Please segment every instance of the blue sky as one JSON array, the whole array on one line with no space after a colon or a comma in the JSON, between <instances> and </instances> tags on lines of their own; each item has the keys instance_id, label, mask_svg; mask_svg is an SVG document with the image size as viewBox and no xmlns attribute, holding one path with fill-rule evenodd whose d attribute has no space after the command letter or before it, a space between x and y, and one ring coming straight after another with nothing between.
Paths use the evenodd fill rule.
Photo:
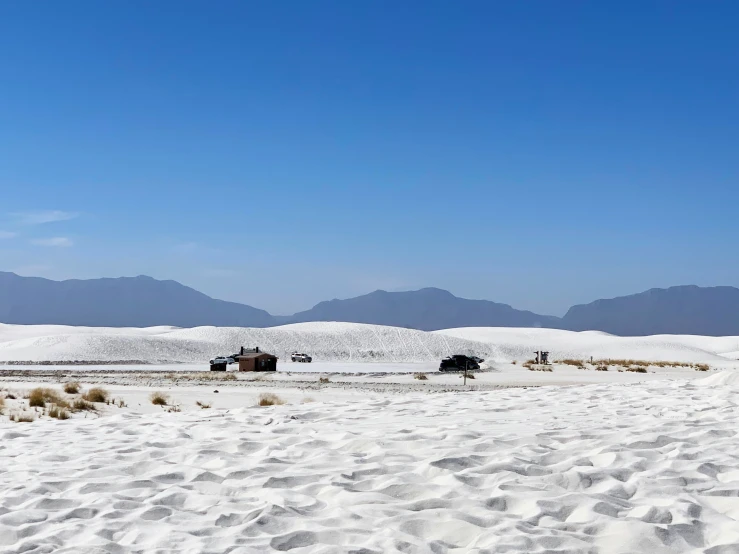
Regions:
<instances>
[{"instance_id":1,"label":"blue sky","mask_svg":"<svg viewBox=\"0 0 739 554\"><path fill-rule=\"evenodd\" d=\"M145 274L177 280L216 297L248 303L278 313L292 313L325 299L354 296L380 288L392 290L437 286L464 297L489 299L559 316L571 304L675 284L739 285L739 262L734 255L739 225L739 33L739 4L732 2L589 2L389 1L177 2L49 0L0 4L0 269L58 279Z\"/></svg>"}]
</instances>

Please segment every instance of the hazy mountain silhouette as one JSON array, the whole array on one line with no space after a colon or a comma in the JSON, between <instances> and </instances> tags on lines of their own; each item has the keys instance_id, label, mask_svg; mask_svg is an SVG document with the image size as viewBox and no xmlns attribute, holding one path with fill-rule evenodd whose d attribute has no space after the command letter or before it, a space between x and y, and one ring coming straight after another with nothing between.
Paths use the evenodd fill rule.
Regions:
<instances>
[{"instance_id":1,"label":"hazy mountain silhouette","mask_svg":"<svg viewBox=\"0 0 739 554\"><path fill-rule=\"evenodd\" d=\"M160 325L191 327L203 325L252 327L268 327L287 323L317 321L338 321L387 325L425 330L480 326L519 327L545 327L576 330L598 330L625 336L663 334L739 335L739 289L732 287L701 288L696 286L682 286L665 289L654 289L635 295L600 300L584 305L572 306L563 319L517 310L508 305L484 300L471 300L456 297L448 291L432 288L403 292L388 292L380 290L354 298L321 302L309 310L290 316L273 316L265 311L241 304L217 300L174 281L160 281L147 276L58 281L0 272L0 322L20 324L55 324L120 327L142 327Z\"/></svg>"},{"instance_id":2,"label":"hazy mountain silhouette","mask_svg":"<svg viewBox=\"0 0 739 554\"><path fill-rule=\"evenodd\" d=\"M54 281L35 277L22 277L12 273L0 272L0 322L22 324L58 324L87 326L136 327L167 325L186 327L205 325L264 327L274 325L273 317L265 311L245 305L213 299L193 289L173 281L160 281L146 276L81 280Z\"/></svg>"},{"instance_id":3,"label":"hazy mountain silhouette","mask_svg":"<svg viewBox=\"0 0 739 554\"><path fill-rule=\"evenodd\" d=\"M290 319L294 322L321 321L340 321L398 326L430 331L458 327L490 326L511 327L555 327L559 325L559 318L539 315L526 311L519 311L508 305L485 300L471 300L456 297L447 291L435 288L425 288L417 291L401 292L390 292L379 290L369 294L345 300L334 300L322 302L311 309L294 315Z\"/></svg>"},{"instance_id":4,"label":"hazy mountain silhouette","mask_svg":"<svg viewBox=\"0 0 739 554\"><path fill-rule=\"evenodd\" d=\"M638 336L658 334L694 334L716 336L739 335L739 289L727 286L703 288L690 285L659 289L655 288L639 294L595 301L589 304L573 306L562 319L563 327L573 330L598 330L622 336Z\"/></svg>"}]
</instances>

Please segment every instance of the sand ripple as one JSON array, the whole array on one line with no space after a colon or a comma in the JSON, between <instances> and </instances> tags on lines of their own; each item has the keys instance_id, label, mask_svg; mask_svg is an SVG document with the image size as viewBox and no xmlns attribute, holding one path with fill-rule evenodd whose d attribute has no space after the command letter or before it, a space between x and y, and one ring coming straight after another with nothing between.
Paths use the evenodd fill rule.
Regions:
<instances>
[{"instance_id":1,"label":"sand ripple","mask_svg":"<svg viewBox=\"0 0 739 554\"><path fill-rule=\"evenodd\" d=\"M646 384L503 390L490 392L409 395L362 401L243 409L224 412L113 416L101 419L0 425L0 552L57 553L255 553L259 552L424 553L680 553L726 554L739 552L739 384L653 382Z\"/></svg>"}]
</instances>

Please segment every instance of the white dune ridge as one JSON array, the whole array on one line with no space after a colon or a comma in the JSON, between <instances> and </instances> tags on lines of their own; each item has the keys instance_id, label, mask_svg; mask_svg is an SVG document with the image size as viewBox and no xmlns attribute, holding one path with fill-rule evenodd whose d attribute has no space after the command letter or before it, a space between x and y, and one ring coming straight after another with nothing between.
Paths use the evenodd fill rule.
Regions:
<instances>
[{"instance_id":1,"label":"white dune ridge","mask_svg":"<svg viewBox=\"0 0 739 554\"><path fill-rule=\"evenodd\" d=\"M739 541L739 475L735 458L739 449L739 385L721 373L699 381L509 389L482 393L412 394L323 403L182 413L120 414L98 419L77 419L28 424L0 423L0 551L43 553L143 552L258 553L270 551L379 553L463 553L674 554L736 554Z\"/></svg>"},{"instance_id":2,"label":"white dune ridge","mask_svg":"<svg viewBox=\"0 0 739 554\"><path fill-rule=\"evenodd\" d=\"M0 325L0 361L110 361L133 360L151 363L201 363L215 356L233 353L241 346L257 346L284 359L294 350L309 352L316 360L347 362L420 362L437 361L448 354L463 353L480 356L494 362L522 361L531 358L536 350L551 351L550 359L567 358L625 358L655 361L714 362L739 359L739 337L718 337L684 336L618 337L599 332L576 332L546 329L496 328L467 328L430 332L376 325L329 322L295 324L265 329L204 327L181 329L169 327L141 328L87 328L83 327Z\"/></svg>"}]
</instances>

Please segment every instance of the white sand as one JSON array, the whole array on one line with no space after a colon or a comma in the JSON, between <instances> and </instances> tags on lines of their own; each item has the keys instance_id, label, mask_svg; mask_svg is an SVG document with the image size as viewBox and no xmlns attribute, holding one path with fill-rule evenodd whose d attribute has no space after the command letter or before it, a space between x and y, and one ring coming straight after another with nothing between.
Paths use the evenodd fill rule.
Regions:
<instances>
[{"instance_id":1,"label":"white sand","mask_svg":"<svg viewBox=\"0 0 739 554\"><path fill-rule=\"evenodd\" d=\"M682 553L725 554L737 552L739 541L739 419L739 374L719 373L698 381L673 381L499 390L488 392L382 395L325 389L316 403L300 404L305 393L294 388L289 405L264 408L252 407L257 390L221 391L222 408L169 414L160 408L106 408L107 416L64 421L42 420L25 424L0 421L0 552L117 553L139 552L236 553L278 551L304 552L517 553ZM174 390L189 402L208 389ZM128 390L129 404L146 390Z\"/></svg>"},{"instance_id":2,"label":"white sand","mask_svg":"<svg viewBox=\"0 0 739 554\"><path fill-rule=\"evenodd\" d=\"M438 362L441 357L457 353L475 354L495 363L527 360L538 350L549 350L552 358L624 358L668 361L717 363L739 358L739 337L658 336L646 337L618 337L599 332L575 332L546 329L486 328L451 329L432 333L392 327L346 323L304 323L266 329L201 327L190 329L163 327L140 329L88 328L81 327L0 325L0 361L108 361L135 360L156 364L175 363L206 364L213 356L232 354L241 346L258 346L286 361L293 350L304 351L312 355L316 362L385 363Z\"/></svg>"}]
</instances>

